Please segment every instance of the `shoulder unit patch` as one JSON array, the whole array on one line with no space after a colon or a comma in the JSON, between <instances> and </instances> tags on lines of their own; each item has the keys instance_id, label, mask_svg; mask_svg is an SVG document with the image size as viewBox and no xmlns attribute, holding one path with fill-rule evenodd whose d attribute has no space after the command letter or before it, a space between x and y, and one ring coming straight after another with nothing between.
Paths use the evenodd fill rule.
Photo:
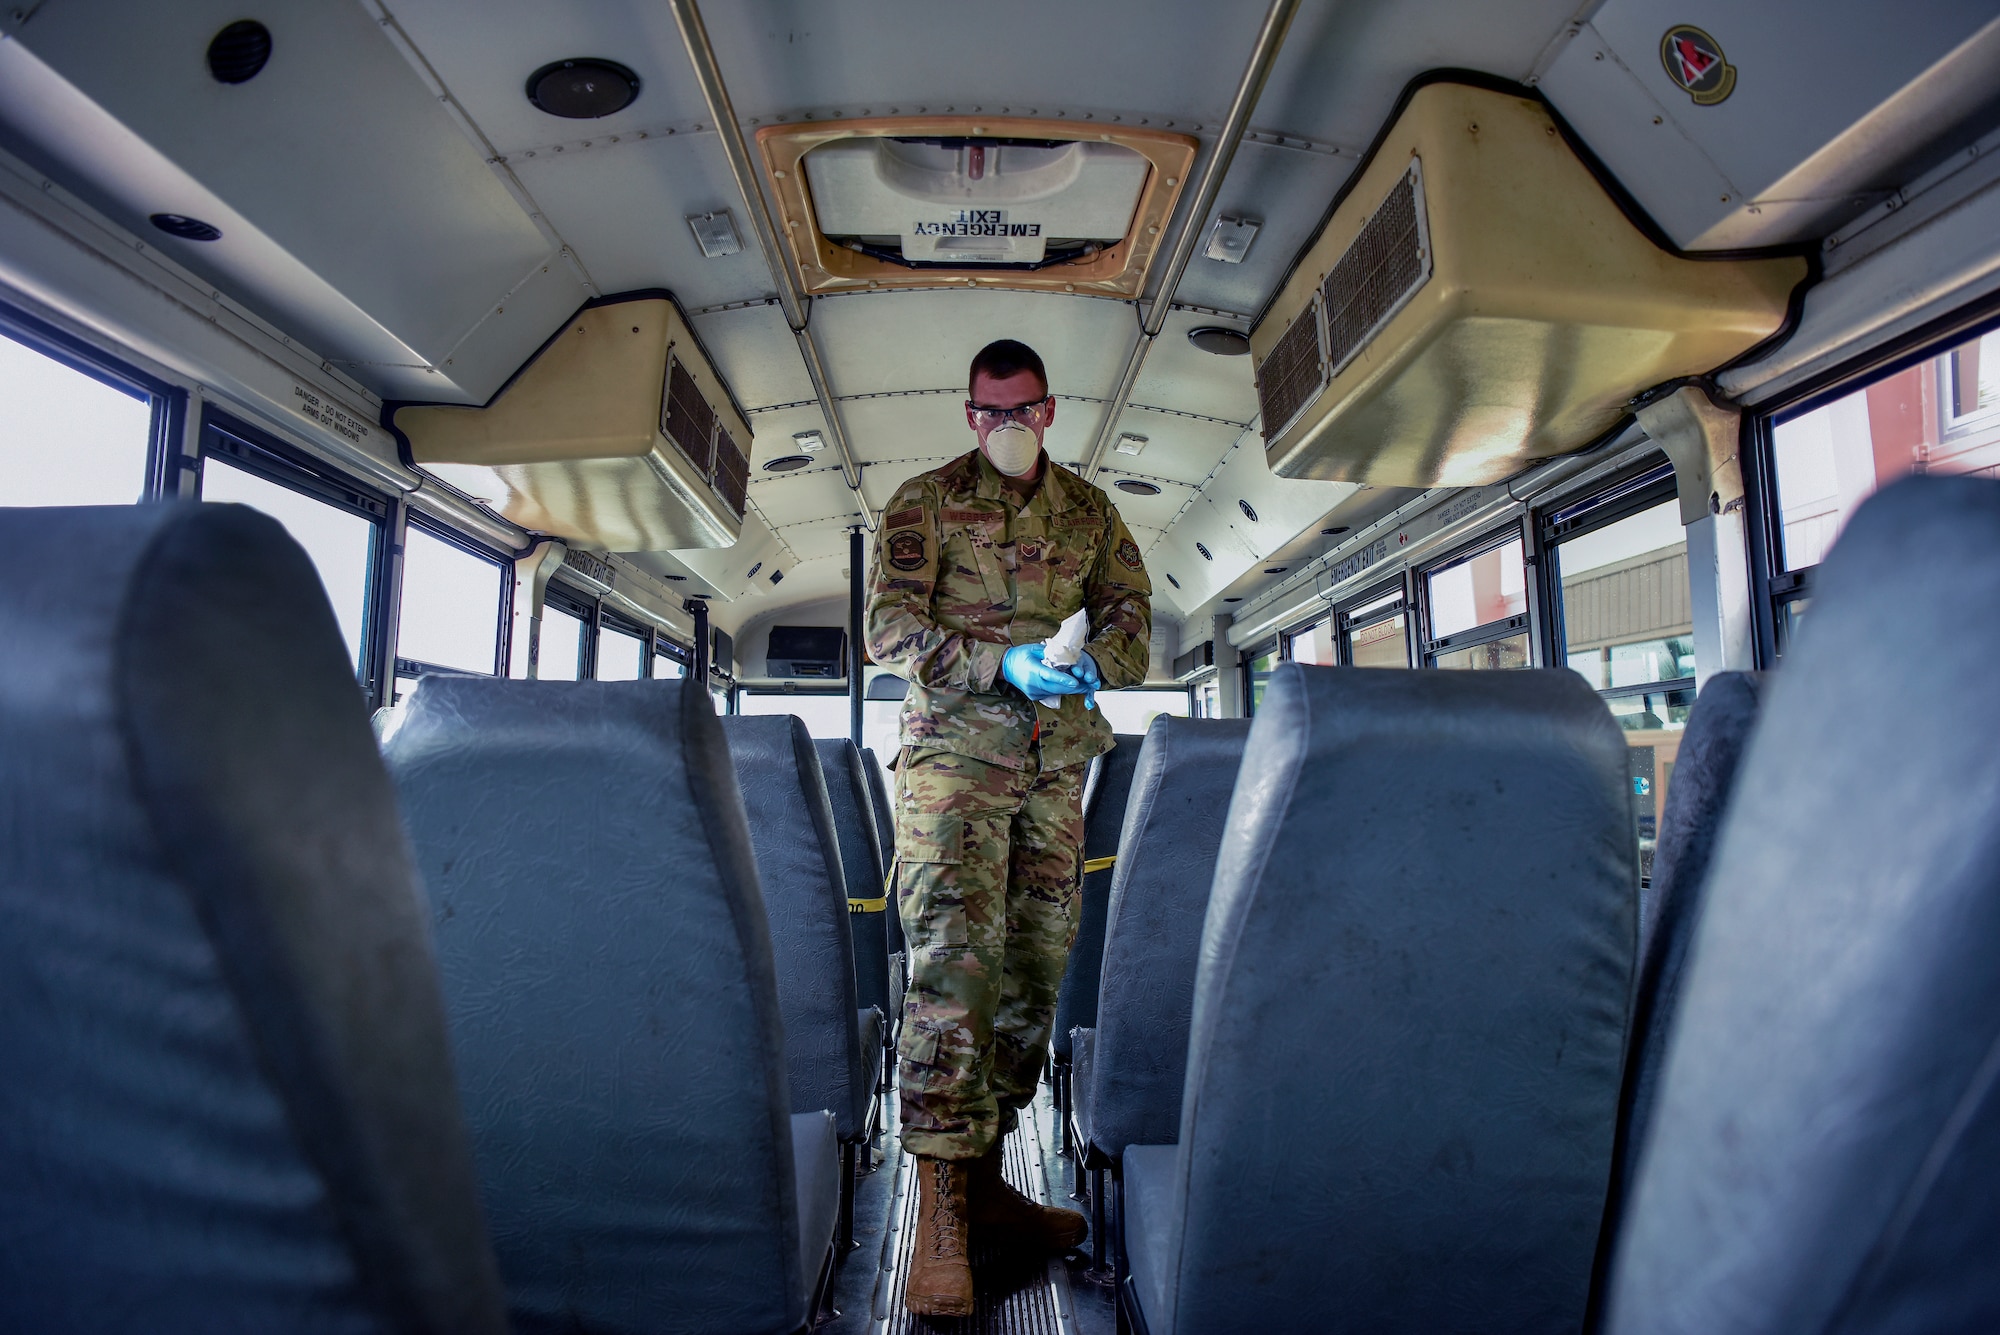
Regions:
<instances>
[{"instance_id":1,"label":"shoulder unit patch","mask_svg":"<svg viewBox=\"0 0 2000 1335\"><path fill-rule=\"evenodd\" d=\"M899 571L908 572L918 570L926 564L926 543L923 533L913 530L906 530L891 535L888 540L887 553L890 565Z\"/></svg>"},{"instance_id":2,"label":"shoulder unit patch","mask_svg":"<svg viewBox=\"0 0 2000 1335\"><path fill-rule=\"evenodd\" d=\"M1120 541L1115 553L1119 562L1132 572L1136 573L1142 570L1142 555L1134 540L1128 537Z\"/></svg>"}]
</instances>

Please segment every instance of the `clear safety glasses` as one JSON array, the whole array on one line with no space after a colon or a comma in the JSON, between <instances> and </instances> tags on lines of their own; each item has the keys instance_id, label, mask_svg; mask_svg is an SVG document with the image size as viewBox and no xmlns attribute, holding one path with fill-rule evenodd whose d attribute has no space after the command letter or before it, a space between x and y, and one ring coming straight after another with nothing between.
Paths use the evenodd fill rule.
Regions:
<instances>
[{"instance_id":1,"label":"clear safety glasses","mask_svg":"<svg viewBox=\"0 0 2000 1335\"><path fill-rule=\"evenodd\" d=\"M997 427L1004 422L1011 421L1034 427L1044 426L1054 402L1052 395L1035 402L1011 408L988 407L966 400L966 407L977 426L988 429Z\"/></svg>"}]
</instances>

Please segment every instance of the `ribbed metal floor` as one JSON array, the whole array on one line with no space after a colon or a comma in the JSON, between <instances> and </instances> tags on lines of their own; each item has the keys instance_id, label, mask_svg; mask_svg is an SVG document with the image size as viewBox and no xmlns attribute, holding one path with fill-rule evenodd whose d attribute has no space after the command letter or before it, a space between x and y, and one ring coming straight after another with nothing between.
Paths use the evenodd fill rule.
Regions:
<instances>
[{"instance_id":1,"label":"ribbed metal floor","mask_svg":"<svg viewBox=\"0 0 2000 1335\"><path fill-rule=\"evenodd\" d=\"M1015 1259L980 1245L975 1235L973 1265L976 1307L972 1317L947 1319L918 1318L904 1308L904 1287L914 1248L918 1198L911 1160L899 1156L898 1176L874 1303L875 1330L882 1335L1074 1335L1068 1275L1060 1258L1044 1261ZM1004 1142L1003 1174L1012 1185L1038 1202L1049 1203L1038 1119L1030 1114Z\"/></svg>"}]
</instances>

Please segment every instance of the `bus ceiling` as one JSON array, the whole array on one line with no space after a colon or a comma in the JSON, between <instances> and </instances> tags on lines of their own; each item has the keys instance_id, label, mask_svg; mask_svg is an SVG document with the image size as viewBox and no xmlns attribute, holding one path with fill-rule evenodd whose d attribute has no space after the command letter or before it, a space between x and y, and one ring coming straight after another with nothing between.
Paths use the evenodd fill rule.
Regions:
<instances>
[{"instance_id":1,"label":"bus ceiling","mask_svg":"<svg viewBox=\"0 0 2000 1335\"><path fill-rule=\"evenodd\" d=\"M356 422L338 446L389 469L429 469L508 520L765 607L838 593L849 540L903 480L966 449L957 409L968 354L992 337L1022 337L1054 368L1051 454L1112 489L1175 617L1433 486L1486 482L1607 438L1636 398L1723 370L1734 393L1793 328L1827 248L1897 206L1912 183L1980 165L2000 106L2000 22L1990 5L1771 4L1704 17L1641 0L1212 3L1205 0L1009 5L1004 18L900 0L853 14L762 5L489 3L475 21L445 0L329 0L246 16L237 5L68 0L0 13L0 182L18 230L28 208L145 281L94 287L60 281L32 245L0 245L6 286L307 438ZM236 391L196 343L163 335L157 293L177 284L227 306L306 397ZM633 332L557 375L566 330ZM537 380L566 381L573 402L536 394Z\"/></svg>"}]
</instances>

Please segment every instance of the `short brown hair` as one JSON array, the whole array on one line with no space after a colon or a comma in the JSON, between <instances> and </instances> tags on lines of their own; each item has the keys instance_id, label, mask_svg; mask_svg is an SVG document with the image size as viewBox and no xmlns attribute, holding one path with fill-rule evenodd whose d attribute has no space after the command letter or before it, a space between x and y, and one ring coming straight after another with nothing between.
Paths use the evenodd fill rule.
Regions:
<instances>
[{"instance_id":1,"label":"short brown hair","mask_svg":"<svg viewBox=\"0 0 2000 1335\"><path fill-rule=\"evenodd\" d=\"M1049 383L1043 361L1036 352L1025 344L1011 339L1002 339L986 344L971 361L968 377L968 394L977 376L983 373L993 379L1004 379L1026 371L1032 371L1041 383L1045 397L1049 390Z\"/></svg>"}]
</instances>

